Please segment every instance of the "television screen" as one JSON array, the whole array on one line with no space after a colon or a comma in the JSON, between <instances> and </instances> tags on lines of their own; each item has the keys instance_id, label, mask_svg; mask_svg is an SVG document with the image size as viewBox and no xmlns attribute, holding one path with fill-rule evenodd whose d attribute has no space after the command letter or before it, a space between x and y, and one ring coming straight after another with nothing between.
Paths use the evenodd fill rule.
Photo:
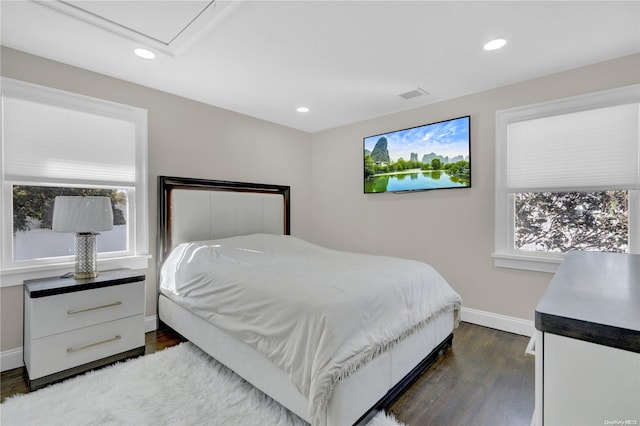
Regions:
<instances>
[{"instance_id":1,"label":"television screen","mask_svg":"<svg viewBox=\"0 0 640 426\"><path fill-rule=\"evenodd\" d=\"M364 193L373 193L419 191L452 188L467 188L471 186L470 144L470 116L467 116L364 138Z\"/></svg>"}]
</instances>

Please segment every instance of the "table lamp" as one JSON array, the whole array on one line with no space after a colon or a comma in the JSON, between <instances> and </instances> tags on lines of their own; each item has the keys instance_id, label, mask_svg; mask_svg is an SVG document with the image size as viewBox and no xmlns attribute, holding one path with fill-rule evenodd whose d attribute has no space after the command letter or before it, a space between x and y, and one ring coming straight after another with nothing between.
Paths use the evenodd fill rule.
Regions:
<instances>
[{"instance_id":1,"label":"table lamp","mask_svg":"<svg viewBox=\"0 0 640 426\"><path fill-rule=\"evenodd\" d=\"M97 254L96 237L100 231L105 231L113 229L113 214L111 201L109 197L86 196L57 196L55 200L52 224L52 230L56 232L76 232L76 257L74 278L79 279L93 278L98 275L97 264Z\"/></svg>"}]
</instances>

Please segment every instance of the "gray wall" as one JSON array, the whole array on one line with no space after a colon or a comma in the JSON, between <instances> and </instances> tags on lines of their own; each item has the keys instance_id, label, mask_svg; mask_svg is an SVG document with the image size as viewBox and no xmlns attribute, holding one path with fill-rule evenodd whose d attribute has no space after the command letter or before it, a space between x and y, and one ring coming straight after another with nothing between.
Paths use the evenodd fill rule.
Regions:
<instances>
[{"instance_id":1,"label":"gray wall","mask_svg":"<svg viewBox=\"0 0 640 426\"><path fill-rule=\"evenodd\" d=\"M636 83L640 82L640 55L631 56L451 100L310 135L302 132L55 62L2 47L1 75L8 77L140 107L149 110L149 251L155 258L156 212L156 175L167 175L292 185L292 234L330 247L411 258L430 262L465 299L465 307L529 320L533 318L533 311L550 278L550 274L495 268L491 256L493 247L495 110ZM434 191L401 195L362 195L362 137L460 116L472 115L472 161L473 185L471 189ZM16 285L0 291L0 352L22 346L22 288ZM155 314L155 272L152 259L148 273L146 316Z\"/></svg>"},{"instance_id":2,"label":"gray wall","mask_svg":"<svg viewBox=\"0 0 640 426\"><path fill-rule=\"evenodd\" d=\"M154 315L156 310L155 265L157 190L157 175L163 175L287 185L291 185L292 233L301 237L308 237L311 199L310 180L311 136L307 133L126 82L3 47L1 53L1 75L7 77L148 109L148 157L149 243L151 258L147 272L146 316ZM0 289L0 352L22 346L22 290L20 286Z\"/></svg>"},{"instance_id":3,"label":"gray wall","mask_svg":"<svg viewBox=\"0 0 640 426\"><path fill-rule=\"evenodd\" d=\"M535 306L551 278L551 274L493 267L492 254L494 246L495 114L497 110L546 101L640 82L640 54L626 57L453 99L395 114L312 134L312 210L315 242L335 248L412 258L432 264L464 298L464 307L533 321ZM472 188L404 194L363 194L362 147L363 137L448 119L471 114L471 132Z\"/></svg>"}]
</instances>

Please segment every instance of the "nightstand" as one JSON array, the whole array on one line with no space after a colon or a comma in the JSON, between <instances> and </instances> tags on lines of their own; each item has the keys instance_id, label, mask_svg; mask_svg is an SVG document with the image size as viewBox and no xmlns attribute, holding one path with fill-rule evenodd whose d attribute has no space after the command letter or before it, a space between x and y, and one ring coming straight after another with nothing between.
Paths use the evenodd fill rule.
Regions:
<instances>
[{"instance_id":1,"label":"nightstand","mask_svg":"<svg viewBox=\"0 0 640 426\"><path fill-rule=\"evenodd\" d=\"M97 278L85 279L63 278L57 277L24 281L24 359L29 387L33 390L64 378L123 359L144 354L145 349L144 326L145 292L145 276L126 270L100 272Z\"/></svg>"}]
</instances>

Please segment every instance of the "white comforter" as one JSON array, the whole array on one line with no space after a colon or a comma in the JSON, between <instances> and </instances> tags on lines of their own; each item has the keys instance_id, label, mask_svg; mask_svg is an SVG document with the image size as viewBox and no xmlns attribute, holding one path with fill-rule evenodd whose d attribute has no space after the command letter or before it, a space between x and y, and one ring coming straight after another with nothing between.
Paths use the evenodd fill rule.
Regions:
<instances>
[{"instance_id":1,"label":"white comforter","mask_svg":"<svg viewBox=\"0 0 640 426\"><path fill-rule=\"evenodd\" d=\"M325 408L335 383L425 324L442 311L458 309L462 299L431 266L420 262L395 258L342 252L324 248L290 236L256 234L211 241L186 243L175 248L164 264L161 273L161 291L177 303L258 350L289 375L291 381L309 401L309 413L313 424L323 424Z\"/></svg>"}]
</instances>

